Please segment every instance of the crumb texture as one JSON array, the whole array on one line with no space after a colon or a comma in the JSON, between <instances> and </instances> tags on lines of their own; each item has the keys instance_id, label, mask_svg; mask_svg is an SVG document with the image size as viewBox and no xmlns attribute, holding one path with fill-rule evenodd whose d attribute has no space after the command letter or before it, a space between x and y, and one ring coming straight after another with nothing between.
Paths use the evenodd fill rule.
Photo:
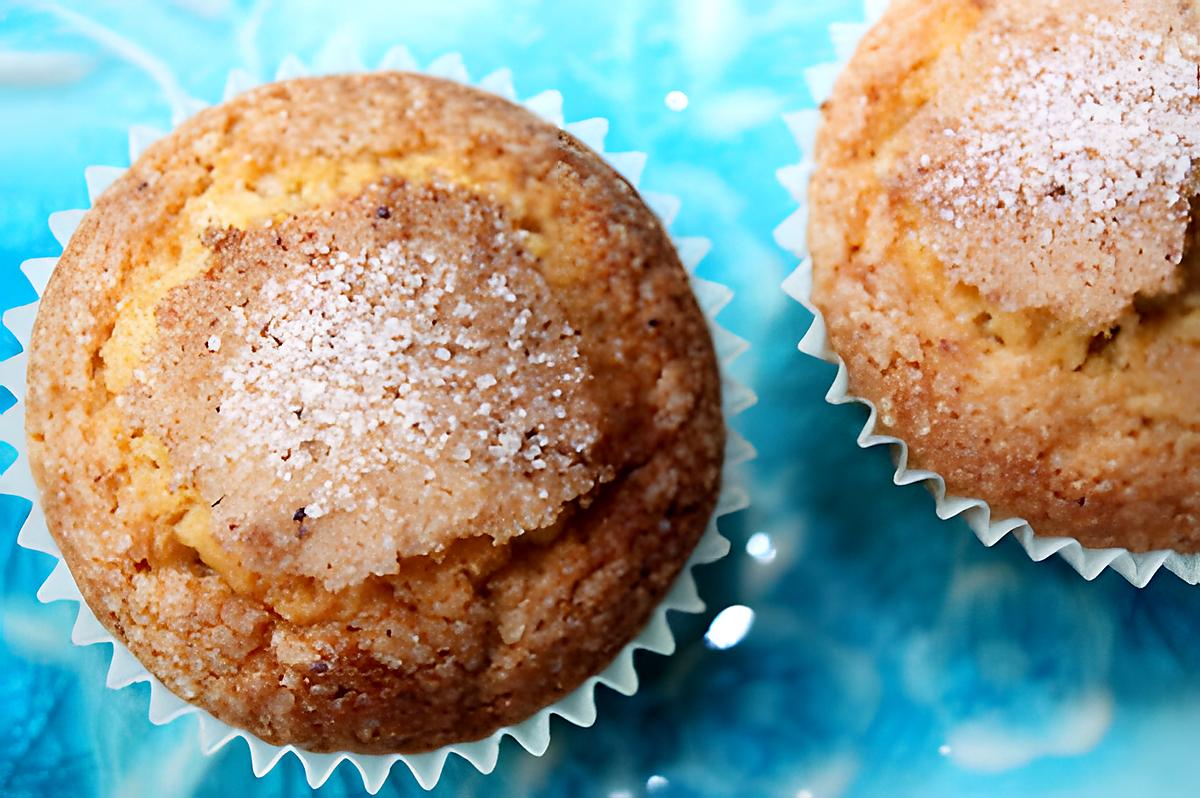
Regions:
<instances>
[{"instance_id":1,"label":"crumb texture","mask_svg":"<svg viewBox=\"0 0 1200 798\"><path fill-rule=\"evenodd\" d=\"M32 463L51 531L95 615L174 693L269 741L318 751L417 752L484 736L556 700L602 669L643 626L698 542L714 506L724 445L717 366L707 328L668 236L629 184L574 139L499 98L439 80L397 72L272 83L202 112L152 148L96 202L65 251L41 303L30 353L27 429Z\"/></svg>"},{"instance_id":2,"label":"crumb texture","mask_svg":"<svg viewBox=\"0 0 1200 798\"><path fill-rule=\"evenodd\" d=\"M866 37L826 106L811 191L814 298L828 320L831 339L850 369L852 390L877 404L882 426L910 442L913 465L945 475L951 494L985 497L999 516L1024 516L1040 533L1072 535L1088 545L1200 551L1200 279L1194 224L1200 157L1200 19L1194 5L1138 0L900 0Z\"/></svg>"}]
</instances>

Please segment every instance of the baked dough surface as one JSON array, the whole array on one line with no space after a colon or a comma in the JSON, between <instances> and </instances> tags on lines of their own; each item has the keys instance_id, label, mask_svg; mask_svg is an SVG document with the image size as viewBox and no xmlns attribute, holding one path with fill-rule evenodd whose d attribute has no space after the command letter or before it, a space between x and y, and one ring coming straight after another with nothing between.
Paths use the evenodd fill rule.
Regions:
<instances>
[{"instance_id":1,"label":"baked dough surface","mask_svg":"<svg viewBox=\"0 0 1200 798\"><path fill-rule=\"evenodd\" d=\"M172 692L269 741L318 751L415 752L482 737L560 698L606 665L643 626L698 542L715 503L724 443L717 368L707 328L668 236L632 188L579 142L510 104L470 88L406 73L293 80L265 86L199 114L147 151L95 204L70 242L43 297L30 352L27 432L47 521L87 602L101 620Z\"/></svg>"}]
</instances>

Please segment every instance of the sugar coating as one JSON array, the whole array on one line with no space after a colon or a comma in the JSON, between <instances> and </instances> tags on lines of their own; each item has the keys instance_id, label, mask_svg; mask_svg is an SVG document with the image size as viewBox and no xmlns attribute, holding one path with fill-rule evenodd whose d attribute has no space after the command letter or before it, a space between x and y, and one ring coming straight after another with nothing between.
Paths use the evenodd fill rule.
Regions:
<instances>
[{"instance_id":1,"label":"sugar coating","mask_svg":"<svg viewBox=\"0 0 1200 798\"><path fill-rule=\"evenodd\" d=\"M391 242L374 254L363 250L353 257L342 250L314 256L310 273L283 283L269 280L254 302L261 310L251 317L241 306L230 308L243 355L222 368L226 392L219 398L221 420L251 432L229 454L235 459L263 446L277 457L276 475L285 482L315 461L309 442L321 444L346 476L386 468L393 460L431 462L450 452L455 460L470 461L477 472L516 463L538 471L547 467L543 456L564 457L542 449L551 443L543 433L525 437L528 430L544 429L546 415L557 416L565 411L529 388L531 383L580 385L586 376L570 325L530 327L533 311L526 305L513 314L507 340L495 343L499 358L487 357L494 345L468 324L478 317L480 308L457 296L458 266L428 252L416 263L406 259L398 243ZM351 484L318 488L305 513L315 519L333 510L358 511ZM588 424L573 424L563 445L568 452L585 452L595 440L598 432ZM494 273L485 283L490 298L517 305L506 274ZM384 446L362 451L355 444L371 431L382 428L391 433ZM489 371L473 378L481 362L494 363L505 384ZM485 417L490 430L470 430L472 418ZM472 385L478 393L462 402ZM449 393L452 402L437 401Z\"/></svg>"},{"instance_id":2,"label":"sugar coating","mask_svg":"<svg viewBox=\"0 0 1200 798\"><path fill-rule=\"evenodd\" d=\"M159 308L161 334L129 392L129 412L173 451L180 483L195 483L212 504L216 536L258 574L305 574L335 590L398 569L397 558L438 552L459 538L485 535L498 542L553 523L565 505L611 477L612 467L593 456L601 431L601 412L592 391L593 375L578 346L579 338L522 243L526 236L495 209L454 187L418 186L387 179L342 205L294 215L265 230L208 232L217 267L205 277L174 289Z\"/></svg>"},{"instance_id":3,"label":"sugar coating","mask_svg":"<svg viewBox=\"0 0 1200 798\"><path fill-rule=\"evenodd\" d=\"M943 66L938 96L920 115L926 132L907 157L901 179L927 208L929 221L918 229L921 237L957 278L976 286L1005 309L1042 308L1101 326L1111 322L1139 296L1153 296L1180 287L1180 270L1200 157L1200 78L1195 67L1199 44L1192 33L1151 28L1156 14L1131 14L1127 19L1102 18L1079 7L1052 3L1043 8L998 9L957 58Z\"/></svg>"}]
</instances>

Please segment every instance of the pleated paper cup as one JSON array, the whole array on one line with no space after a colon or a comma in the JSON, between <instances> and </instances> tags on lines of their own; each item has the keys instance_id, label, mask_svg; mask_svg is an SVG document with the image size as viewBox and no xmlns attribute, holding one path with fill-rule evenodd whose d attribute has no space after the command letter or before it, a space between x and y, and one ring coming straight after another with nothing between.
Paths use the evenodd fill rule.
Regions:
<instances>
[{"instance_id":1,"label":"pleated paper cup","mask_svg":"<svg viewBox=\"0 0 1200 798\"><path fill-rule=\"evenodd\" d=\"M20 354L0 364L0 381L17 397L17 404L0 417L0 437L17 448L18 458L0 478L0 491L33 501L33 507L18 536L20 546L55 557L57 564L36 595L43 602L74 601L79 609L70 640L77 645L111 644L112 654L106 684L116 690L140 681L150 684L149 720L161 725L189 715L198 718L201 751L210 756L238 737L247 743L255 776L264 776L290 752L300 759L311 787L320 787L343 760L359 770L365 788L373 794L379 791L397 762L404 762L422 788L430 789L438 782L449 754L459 755L485 774L495 769L502 739L510 736L535 757L544 754L550 742L552 715L582 727L596 722L595 686L604 685L626 696L636 693L639 684L633 654L640 649L666 655L675 651L675 641L667 619L668 611L699 613L705 609L690 571L697 565L713 562L728 553L729 545L717 530L717 518L748 506L748 498L731 471L754 456L753 448L731 428L728 434L723 487L712 519L680 576L639 635L600 673L591 677L570 694L519 723L499 729L483 740L450 745L422 754L366 755L349 752L315 754L290 745L275 746L213 717L210 713L175 696L100 624L83 599L47 527L30 470L25 443L23 401L26 382L26 355ZM728 376L729 365L748 348L747 343L720 327L714 318L733 296L727 287L696 277L693 271L709 250L709 241L698 238L677 238L675 244L711 330L722 372L723 404L727 421L755 402L754 393ZM561 93L550 89L520 103L540 117L570 132L597 152L636 187L647 159L641 152L604 152L608 121L599 117L564 125ZM294 55L283 60L275 76L278 80L310 74L363 71L361 60L350 48L325 47L312 70ZM377 69L416 71L469 84L469 75L459 54L442 55L422 70L405 48L389 50ZM7 311L3 321L27 351L38 302ZM92 203L125 169L120 167L95 166L85 169L85 180ZM70 210L52 214L48 225L64 249L86 211ZM40 298L58 258L36 258L21 265ZM668 227L682 205L675 196L644 191L643 198ZM481 79L476 86L516 102L510 70L501 69ZM135 126L129 136L131 162L164 132ZM205 105L176 91L170 97L175 125ZM234 70L227 81L225 100L256 84L247 73Z\"/></svg>"},{"instance_id":2,"label":"pleated paper cup","mask_svg":"<svg viewBox=\"0 0 1200 798\"><path fill-rule=\"evenodd\" d=\"M1024 518L996 518L984 499L948 495L944 478L934 471L908 468L909 448L904 439L877 433L878 411L872 402L851 393L846 365L832 348L823 316L812 302L812 264L807 245L809 182L814 169L814 143L820 123L820 112L814 107L786 115L784 119L800 150L800 162L779 169L778 178L799 206L794 213L775 230L776 243L802 260L800 266L783 282L783 290L813 314L814 321L798 346L803 353L838 366L837 375L825 398L832 405L855 403L867 406L870 414L857 440L861 448L885 445L891 447L896 468L894 478L895 485L925 483L935 498L937 516L944 520L960 515L984 544L991 547L1010 534L1017 538L1030 557L1039 562L1057 554L1090 581L1110 567L1138 587L1144 587L1156 573L1165 568L1190 584L1200 583L1200 555L1163 551L1133 552L1123 548L1089 549L1072 537L1039 535ZM828 34L838 60L813 66L805 72L805 82L818 108L830 95L837 79L853 55L861 37L883 16L889 0L865 0L859 18L830 25Z\"/></svg>"}]
</instances>

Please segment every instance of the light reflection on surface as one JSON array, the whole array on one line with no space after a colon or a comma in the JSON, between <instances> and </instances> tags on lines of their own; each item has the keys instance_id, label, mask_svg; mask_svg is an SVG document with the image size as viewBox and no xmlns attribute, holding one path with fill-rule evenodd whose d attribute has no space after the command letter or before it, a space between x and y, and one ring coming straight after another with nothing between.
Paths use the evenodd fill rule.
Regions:
<instances>
[{"instance_id":1,"label":"light reflection on surface","mask_svg":"<svg viewBox=\"0 0 1200 798\"><path fill-rule=\"evenodd\" d=\"M709 648L720 650L726 650L735 646L743 640L753 626L755 614L752 609L743 605L733 605L723 610L713 619L705 636L705 641Z\"/></svg>"},{"instance_id":2,"label":"light reflection on surface","mask_svg":"<svg viewBox=\"0 0 1200 798\"><path fill-rule=\"evenodd\" d=\"M747 541L745 549L750 556L759 561L765 563L769 563L774 561L777 555L777 551L773 542L767 534L761 532L757 532L750 537Z\"/></svg>"}]
</instances>

